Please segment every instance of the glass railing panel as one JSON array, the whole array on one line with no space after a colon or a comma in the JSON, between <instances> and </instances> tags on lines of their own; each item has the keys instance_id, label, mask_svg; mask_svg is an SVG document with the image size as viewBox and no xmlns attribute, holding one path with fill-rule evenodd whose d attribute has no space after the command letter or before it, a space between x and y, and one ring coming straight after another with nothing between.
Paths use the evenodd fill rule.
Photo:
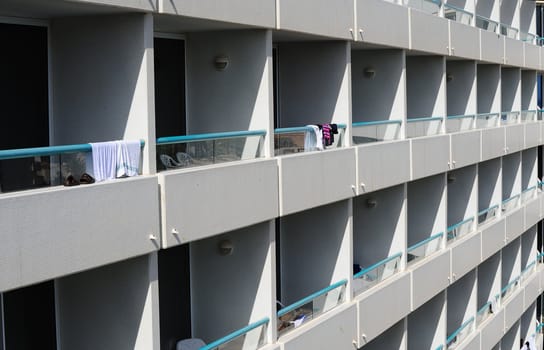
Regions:
<instances>
[{"instance_id":1,"label":"glass railing panel","mask_svg":"<svg viewBox=\"0 0 544 350\"><path fill-rule=\"evenodd\" d=\"M496 218L498 213L499 205L495 205L479 212L478 215L478 224L481 225L489 222Z\"/></svg>"},{"instance_id":2,"label":"glass railing panel","mask_svg":"<svg viewBox=\"0 0 544 350\"><path fill-rule=\"evenodd\" d=\"M519 123L520 119L520 112L514 111L510 111L512 112L502 112L501 115L501 124L503 125L507 125L512 124Z\"/></svg>"},{"instance_id":3,"label":"glass railing panel","mask_svg":"<svg viewBox=\"0 0 544 350\"><path fill-rule=\"evenodd\" d=\"M257 322L251 324L220 339L200 348L199 350L237 350L241 349L248 350L256 350L261 347L264 343L266 332L266 328L269 322L269 318L265 318Z\"/></svg>"},{"instance_id":4,"label":"glass railing panel","mask_svg":"<svg viewBox=\"0 0 544 350\"><path fill-rule=\"evenodd\" d=\"M537 42L537 36L534 34L529 33L521 31L520 32L520 40L521 40L528 43L535 44L536 46Z\"/></svg>"},{"instance_id":5,"label":"glass railing panel","mask_svg":"<svg viewBox=\"0 0 544 350\"><path fill-rule=\"evenodd\" d=\"M399 271L401 261L402 253L397 253L369 267L363 269L354 275L353 286L354 294L357 295L390 277Z\"/></svg>"},{"instance_id":6,"label":"glass railing panel","mask_svg":"<svg viewBox=\"0 0 544 350\"><path fill-rule=\"evenodd\" d=\"M441 1L439 0L403 0L404 5L431 14L435 15L439 15L439 13L441 5Z\"/></svg>"},{"instance_id":7,"label":"glass railing panel","mask_svg":"<svg viewBox=\"0 0 544 350\"><path fill-rule=\"evenodd\" d=\"M511 197L502 201L502 212L505 213L509 212L518 207L520 202L520 196L519 194Z\"/></svg>"},{"instance_id":8,"label":"glass railing panel","mask_svg":"<svg viewBox=\"0 0 544 350\"><path fill-rule=\"evenodd\" d=\"M537 262L537 260L534 260L528 264L522 271L520 275L520 283L524 283L528 277L530 277L532 273L536 270Z\"/></svg>"},{"instance_id":9,"label":"glass railing panel","mask_svg":"<svg viewBox=\"0 0 544 350\"><path fill-rule=\"evenodd\" d=\"M424 258L433 254L441 249L443 236L443 232L435 234L426 239L411 246L407 250L407 261L409 265L418 261Z\"/></svg>"},{"instance_id":10,"label":"glass railing panel","mask_svg":"<svg viewBox=\"0 0 544 350\"><path fill-rule=\"evenodd\" d=\"M0 193L17 191L62 185L67 178L71 175L77 182L83 174L92 172L88 167L92 162L92 146L89 144L77 144L75 145L67 145L43 147L18 149L0 150ZM145 142L140 141L142 148Z\"/></svg>"},{"instance_id":11,"label":"glass railing panel","mask_svg":"<svg viewBox=\"0 0 544 350\"><path fill-rule=\"evenodd\" d=\"M451 20L467 25L471 25L473 18L473 14L465 10L452 5L447 3L446 3L442 6L444 6L444 17Z\"/></svg>"},{"instance_id":12,"label":"glass railing panel","mask_svg":"<svg viewBox=\"0 0 544 350\"><path fill-rule=\"evenodd\" d=\"M345 292L347 280L343 280L319 291L288 306L278 311L277 315L278 337L290 331L328 311L334 308L343 302L345 298Z\"/></svg>"},{"instance_id":13,"label":"glass railing panel","mask_svg":"<svg viewBox=\"0 0 544 350\"><path fill-rule=\"evenodd\" d=\"M533 199L536 198L537 188L537 186L532 186L522 191L521 196L521 203L524 204Z\"/></svg>"},{"instance_id":14,"label":"glass railing panel","mask_svg":"<svg viewBox=\"0 0 544 350\"><path fill-rule=\"evenodd\" d=\"M336 124L337 134L331 133L332 139L332 143L327 145L323 142L322 129L317 130L320 135L320 139L317 138L315 129L311 126L280 128L275 129L274 134L274 147L276 156L291 154L295 153L306 152L338 148L343 147L346 126L343 124Z\"/></svg>"},{"instance_id":15,"label":"glass railing panel","mask_svg":"<svg viewBox=\"0 0 544 350\"><path fill-rule=\"evenodd\" d=\"M500 117L499 113L481 113L476 116L476 128L480 129L481 128L490 128L499 126L500 118Z\"/></svg>"},{"instance_id":16,"label":"glass railing panel","mask_svg":"<svg viewBox=\"0 0 544 350\"><path fill-rule=\"evenodd\" d=\"M471 217L453 225L447 228L447 241L450 242L464 235L465 235L473 230L473 227L474 217Z\"/></svg>"},{"instance_id":17,"label":"glass railing panel","mask_svg":"<svg viewBox=\"0 0 544 350\"><path fill-rule=\"evenodd\" d=\"M448 133L471 130L475 127L474 123L475 115L460 115L458 116L448 116L446 122L446 130Z\"/></svg>"},{"instance_id":18,"label":"glass railing panel","mask_svg":"<svg viewBox=\"0 0 544 350\"><path fill-rule=\"evenodd\" d=\"M515 39L517 38L518 29L512 27L508 25L501 23L500 26L500 34L501 34L510 38Z\"/></svg>"},{"instance_id":19,"label":"glass railing panel","mask_svg":"<svg viewBox=\"0 0 544 350\"><path fill-rule=\"evenodd\" d=\"M477 311L476 318L476 327L478 327L483 323L489 318L492 313L493 315L492 303L493 302L489 301Z\"/></svg>"},{"instance_id":20,"label":"glass railing panel","mask_svg":"<svg viewBox=\"0 0 544 350\"><path fill-rule=\"evenodd\" d=\"M354 144L361 144L381 141L396 140L400 138L401 120L385 120L387 121L353 122L353 129L352 131Z\"/></svg>"},{"instance_id":21,"label":"glass railing panel","mask_svg":"<svg viewBox=\"0 0 544 350\"><path fill-rule=\"evenodd\" d=\"M544 262L544 253L539 253L538 252L537 257L536 259L539 264L543 264Z\"/></svg>"},{"instance_id":22,"label":"glass railing panel","mask_svg":"<svg viewBox=\"0 0 544 350\"><path fill-rule=\"evenodd\" d=\"M162 137L157 139L157 164L158 171L199 166L243 160L255 159L262 156L263 142L266 133L263 129L254 131L243 131L186 135L182 136Z\"/></svg>"},{"instance_id":23,"label":"glass railing panel","mask_svg":"<svg viewBox=\"0 0 544 350\"><path fill-rule=\"evenodd\" d=\"M476 27L480 28L484 30L496 33L499 25L499 23L488 18L482 16L476 15L476 19L475 21Z\"/></svg>"},{"instance_id":24,"label":"glass railing panel","mask_svg":"<svg viewBox=\"0 0 544 350\"><path fill-rule=\"evenodd\" d=\"M466 339L469 334L474 330L474 317L472 317L466 321L453 333L447 338L446 343L446 349L453 349L457 347L462 341Z\"/></svg>"},{"instance_id":25,"label":"glass railing panel","mask_svg":"<svg viewBox=\"0 0 544 350\"><path fill-rule=\"evenodd\" d=\"M523 122L533 122L537 121L537 111L535 110L525 110L520 112L520 120Z\"/></svg>"},{"instance_id":26,"label":"glass railing panel","mask_svg":"<svg viewBox=\"0 0 544 350\"><path fill-rule=\"evenodd\" d=\"M410 118L407 120L406 131L407 138L411 138L425 136L436 135L441 133L441 126L443 121L443 117L426 117L422 118Z\"/></svg>"},{"instance_id":27,"label":"glass railing panel","mask_svg":"<svg viewBox=\"0 0 544 350\"><path fill-rule=\"evenodd\" d=\"M519 285L519 276L512 281L507 284L501 291L500 297L501 301L501 305L503 305L505 301L509 298L518 287Z\"/></svg>"}]
</instances>

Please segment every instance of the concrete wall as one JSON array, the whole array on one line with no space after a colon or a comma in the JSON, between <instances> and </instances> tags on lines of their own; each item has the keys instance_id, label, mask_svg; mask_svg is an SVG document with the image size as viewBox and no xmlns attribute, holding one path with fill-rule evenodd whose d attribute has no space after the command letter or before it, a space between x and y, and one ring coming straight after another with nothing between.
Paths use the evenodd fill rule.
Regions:
<instances>
[{"instance_id":1,"label":"concrete wall","mask_svg":"<svg viewBox=\"0 0 544 350\"><path fill-rule=\"evenodd\" d=\"M120 263L61 278L56 281L57 301L57 324L60 349L79 349L83 350L100 349L108 350L139 349L159 349L158 298L156 259L156 255L152 254L125 261Z\"/></svg>"},{"instance_id":2,"label":"concrete wall","mask_svg":"<svg viewBox=\"0 0 544 350\"><path fill-rule=\"evenodd\" d=\"M268 222L243 229L226 233L192 243L190 248L191 280L192 331L194 337L200 338L209 343L222 337L251 323L270 315L275 294L275 289L272 283L272 274L276 267L272 265L272 246L270 243L273 225ZM220 255L219 250L219 244L225 240L231 241L233 249L231 255Z\"/></svg>"},{"instance_id":3,"label":"concrete wall","mask_svg":"<svg viewBox=\"0 0 544 350\"><path fill-rule=\"evenodd\" d=\"M400 349L398 350L406 349L407 343L407 336L405 330L405 321L401 320L369 343L364 346L363 349L368 350L395 349Z\"/></svg>"},{"instance_id":4,"label":"concrete wall","mask_svg":"<svg viewBox=\"0 0 544 350\"><path fill-rule=\"evenodd\" d=\"M477 196L478 188L476 180L476 166L468 166L448 173L447 198L448 203L447 208L448 213L447 220L448 227L471 217L475 217L477 210Z\"/></svg>"},{"instance_id":5,"label":"concrete wall","mask_svg":"<svg viewBox=\"0 0 544 350\"><path fill-rule=\"evenodd\" d=\"M519 28L521 32L536 34L536 7L535 2L531 1L524 0L520 0L520 7L519 11L520 15L520 26Z\"/></svg>"},{"instance_id":6,"label":"concrete wall","mask_svg":"<svg viewBox=\"0 0 544 350\"><path fill-rule=\"evenodd\" d=\"M407 114L408 118L412 118L436 116L443 116L446 112L445 67L445 61L443 57L439 56L407 56L406 61L407 93Z\"/></svg>"},{"instance_id":7,"label":"concrete wall","mask_svg":"<svg viewBox=\"0 0 544 350\"><path fill-rule=\"evenodd\" d=\"M278 73L279 107L279 127L290 127L321 123L349 123L349 117L351 113L349 91L350 73L348 69L349 57L349 50L345 42L297 42L293 43L278 43L279 63Z\"/></svg>"},{"instance_id":8,"label":"concrete wall","mask_svg":"<svg viewBox=\"0 0 544 350\"><path fill-rule=\"evenodd\" d=\"M516 239L506 246L502 251L502 275L501 288L503 288L510 282L515 278L518 277L521 271L521 263L520 240Z\"/></svg>"},{"instance_id":9,"label":"concrete wall","mask_svg":"<svg viewBox=\"0 0 544 350\"><path fill-rule=\"evenodd\" d=\"M522 271L531 263L536 259L537 251L537 225L534 225L527 230L521 237L521 267Z\"/></svg>"},{"instance_id":10,"label":"concrete wall","mask_svg":"<svg viewBox=\"0 0 544 350\"><path fill-rule=\"evenodd\" d=\"M503 157L502 164L503 164L502 171L503 178L502 179L502 190L503 200L507 199L514 195L521 193L521 153L514 153Z\"/></svg>"},{"instance_id":11,"label":"concrete wall","mask_svg":"<svg viewBox=\"0 0 544 350\"><path fill-rule=\"evenodd\" d=\"M528 71L524 70L521 73L521 110L533 110L537 108L537 72L529 70Z\"/></svg>"},{"instance_id":12,"label":"concrete wall","mask_svg":"<svg viewBox=\"0 0 544 350\"><path fill-rule=\"evenodd\" d=\"M522 151L521 156L522 190L523 190L536 185L538 181L538 169L537 148L525 149L527 150Z\"/></svg>"},{"instance_id":13,"label":"concrete wall","mask_svg":"<svg viewBox=\"0 0 544 350\"><path fill-rule=\"evenodd\" d=\"M477 298L477 306L478 310L485 304L493 299L501 291L501 257L500 253L497 253L479 265L477 269L477 285L478 289Z\"/></svg>"},{"instance_id":14,"label":"concrete wall","mask_svg":"<svg viewBox=\"0 0 544 350\"><path fill-rule=\"evenodd\" d=\"M489 18L496 21L500 21L499 12L500 4L498 1L492 0L480 0L476 2L476 14L479 15Z\"/></svg>"},{"instance_id":15,"label":"concrete wall","mask_svg":"<svg viewBox=\"0 0 544 350\"><path fill-rule=\"evenodd\" d=\"M517 68L502 68L501 77L501 111L519 111L521 108L521 89L520 85L521 75L521 71Z\"/></svg>"},{"instance_id":16,"label":"concrete wall","mask_svg":"<svg viewBox=\"0 0 544 350\"><path fill-rule=\"evenodd\" d=\"M143 173L155 172L155 155L154 140L155 136L153 92L153 25L151 15L113 15L111 16L70 17L52 20L50 28L52 115L51 143L55 145L107 141L122 139L146 139L143 161Z\"/></svg>"},{"instance_id":17,"label":"concrete wall","mask_svg":"<svg viewBox=\"0 0 544 350\"><path fill-rule=\"evenodd\" d=\"M353 122L384 120L402 120L405 114L406 102L405 94L406 90L405 61L404 52L401 50L353 50L351 55L352 59L352 100ZM364 72L369 68L375 71L374 77L367 77Z\"/></svg>"},{"instance_id":18,"label":"concrete wall","mask_svg":"<svg viewBox=\"0 0 544 350\"><path fill-rule=\"evenodd\" d=\"M446 336L446 314L445 293L440 293L432 299L413 312L408 317L408 350L435 349L440 345L442 345Z\"/></svg>"},{"instance_id":19,"label":"concrete wall","mask_svg":"<svg viewBox=\"0 0 544 350\"><path fill-rule=\"evenodd\" d=\"M498 205L502 200L502 178L501 159L497 158L484 162L478 164L478 211L486 209L494 205Z\"/></svg>"},{"instance_id":20,"label":"concrete wall","mask_svg":"<svg viewBox=\"0 0 544 350\"><path fill-rule=\"evenodd\" d=\"M445 180L443 174L408 183L408 199L407 203L408 221L408 247L434 234L444 231L446 224L446 208L444 186Z\"/></svg>"},{"instance_id":21,"label":"concrete wall","mask_svg":"<svg viewBox=\"0 0 544 350\"><path fill-rule=\"evenodd\" d=\"M515 28L519 28L519 0L512 0L510 1L500 1L500 22L511 26Z\"/></svg>"},{"instance_id":22,"label":"concrete wall","mask_svg":"<svg viewBox=\"0 0 544 350\"><path fill-rule=\"evenodd\" d=\"M479 64L477 67L477 99L478 113L495 113L501 111L501 86L500 82L501 72L500 66L496 65L491 65Z\"/></svg>"},{"instance_id":23,"label":"concrete wall","mask_svg":"<svg viewBox=\"0 0 544 350\"><path fill-rule=\"evenodd\" d=\"M476 64L472 61L446 61L446 70L447 78L451 76L451 80L446 82L447 96L447 115L451 116L456 115L464 115L476 113L477 106L476 105Z\"/></svg>"},{"instance_id":24,"label":"concrete wall","mask_svg":"<svg viewBox=\"0 0 544 350\"><path fill-rule=\"evenodd\" d=\"M447 289L447 334L449 335L459 328L462 324L476 313L477 290L476 279L476 273L474 271L469 273L462 278L458 280Z\"/></svg>"}]
</instances>

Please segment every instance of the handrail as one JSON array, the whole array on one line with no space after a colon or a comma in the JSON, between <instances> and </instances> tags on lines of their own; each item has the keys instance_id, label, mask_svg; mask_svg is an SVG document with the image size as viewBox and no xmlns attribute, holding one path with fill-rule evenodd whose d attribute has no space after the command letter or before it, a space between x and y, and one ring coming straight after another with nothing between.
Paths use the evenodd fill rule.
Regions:
<instances>
[{"instance_id":1,"label":"handrail","mask_svg":"<svg viewBox=\"0 0 544 350\"><path fill-rule=\"evenodd\" d=\"M501 290L501 295L508 291L509 288L513 285L518 282L520 277L518 276L515 278L510 282L503 288Z\"/></svg>"},{"instance_id":2,"label":"handrail","mask_svg":"<svg viewBox=\"0 0 544 350\"><path fill-rule=\"evenodd\" d=\"M519 197L521 195L519 194L512 196L502 201L503 204L505 204Z\"/></svg>"},{"instance_id":3,"label":"handrail","mask_svg":"<svg viewBox=\"0 0 544 350\"><path fill-rule=\"evenodd\" d=\"M523 274L535 266L537 262L537 260L532 261L530 264L529 264L522 270L521 274Z\"/></svg>"},{"instance_id":4,"label":"handrail","mask_svg":"<svg viewBox=\"0 0 544 350\"><path fill-rule=\"evenodd\" d=\"M364 269L355 274L353 278L359 278L364 275L378 267L403 255L399 252L372 265L371 266Z\"/></svg>"},{"instance_id":5,"label":"handrail","mask_svg":"<svg viewBox=\"0 0 544 350\"><path fill-rule=\"evenodd\" d=\"M515 28L510 25L500 22L499 21L499 25L502 27L503 27L514 30L515 31L517 32L515 33L519 32L519 29L517 28Z\"/></svg>"},{"instance_id":6,"label":"handrail","mask_svg":"<svg viewBox=\"0 0 544 350\"><path fill-rule=\"evenodd\" d=\"M221 345L226 343L244 334L245 334L254 329L268 323L270 320L267 316L266 318L251 324L241 329L231 333L207 345L200 348L199 350L211 350L220 346Z\"/></svg>"},{"instance_id":7,"label":"handrail","mask_svg":"<svg viewBox=\"0 0 544 350\"><path fill-rule=\"evenodd\" d=\"M445 234L442 232L440 232L429 237L424 240L417 243L407 248L407 252L409 252L420 247L433 240L443 236Z\"/></svg>"},{"instance_id":8,"label":"handrail","mask_svg":"<svg viewBox=\"0 0 544 350\"><path fill-rule=\"evenodd\" d=\"M292 127L278 128L274 129L274 133L277 134L291 133L304 132L310 132L314 130L309 126L301 126L299 127ZM340 129L346 129L346 124L337 124L337 128Z\"/></svg>"},{"instance_id":9,"label":"handrail","mask_svg":"<svg viewBox=\"0 0 544 350\"><path fill-rule=\"evenodd\" d=\"M202 141L206 140L219 139L232 138L252 136L262 136L266 134L265 130L252 130L248 131L238 131L226 132L208 133L188 135L178 136L161 137L156 140L157 145L184 142Z\"/></svg>"},{"instance_id":10,"label":"handrail","mask_svg":"<svg viewBox=\"0 0 544 350\"><path fill-rule=\"evenodd\" d=\"M444 118L442 117L422 117L420 118L409 118L407 119L407 123L417 122L430 121L435 121L440 120L440 121Z\"/></svg>"},{"instance_id":11,"label":"handrail","mask_svg":"<svg viewBox=\"0 0 544 350\"><path fill-rule=\"evenodd\" d=\"M470 222L474 220L474 217L471 217L448 227L447 230L448 232L451 231L456 228L466 223Z\"/></svg>"},{"instance_id":12,"label":"handrail","mask_svg":"<svg viewBox=\"0 0 544 350\"><path fill-rule=\"evenodd\" d=\"M500 22L496 21L481 15L477 14L476 13L476 18L482 19L486 21L494 23L498 25L500 25Z\"/></svg>"},{"instance_id":13,"label":"handrail","mask_svg":"<svg viewBox=\"0 0 544 350\"><path fill-rule=\"evenodd\" d=\"M450 4L448 3L444 3L443 5L448 8L450 8L457 11L462 12L469 15L474 16L474 14L473 13L466 10Z\"/></svg>"},{"instance_id":14,"label":"handrail","mask_svg":"<svg viewBox=\"0 0 544 350\"><path fill-rule=\"evenodd\" d=\"M470 118L474 118L475 116L474 114L470 114L468 115L457 115L447 116L447 119L457 119Z\"/></svg>"},{"instance_id":15,"label":"handrail","mask_svg":"<svg viewBox=\"0 0 544 350\"><path fill-rule=\"evenodd\" d=\"M486 302L479 310L478 308L477 315L483 314L482 313L487 310L488 310L489 306L493 304L491 303L493 302L490 301Z\"/></svg>"},{"instance_id":16,"label":"handrail","mask_svg":"<svg viewBox=\"0 0 544 350\"><path fill-rule=\"evenodd\" d=\"M538 110L521 110L518 112L538 112Z\"/></svg>"},{"instance_id":17,"label":"handrail","mask_svg":"<svg viewBox=\"0 0 544 350\"><path fill-rule=\"evenodd\" d=\"M528 187L527 189L523 190L522 189L522 193L525 193L529 191L533 190L537 188L536 184L535 186Z\"/></svg>"},{"instance_id":18,"label":"handrail","mask_svg":"<svg viewBox=\"0 0 544 350\"><path fill-rule=\"evenodd\" d=\"M500 112L489 112L487 113L478 113L475 115L480 116L485 116L496 115L496 116L500 115Z\"/></svg>"},{"instance_id":19,"label":"handrail","mask_svg":"<svg viewBox=\"0 0 544 350\"><path fill-rule=\"evenodd\" d=\"M41 156L48 156L68 153L91 152L93 147L88 143L85 144L64 145L54 146L39 147L16 149L0 150L0 160L4 160L22 158ZM145 140L140 140L142 148L145 144Z\"/></svg>"},{"instance_id":20,"label":"handrail","mask_svg":"<svg viewBox=\"0 0 544 350\"><path fill-rule=\"evenodd\" d=\"M402 124L402 120L384 120L382 121L378 121L358 122L353 122L352 125L353 127L366 126L376 125L391 124Z\"/></svg>"},{"instance_id":21,"label":"handrail","mask_svg":"<svg viewBox=\"0 0 544 350\"><path fill-rule=\"evenodd\" d=\"M478 211L478 216L482 215L494 209L498 209L499 207L499 205L494 205L490 207L479 212Z\"/></svg>"},{"instance_id":22,"label":"handrail","mask_svg":"<svg viewBox=\"0 0 544 350\"><path fill-rule=\"evenodd\" d=\"M280 317L291 311L292 311L308 303L314 299L322 295L343 285L347 284L347 280L345 279L340 281L323 289L308 296L292 304L285 307L277 312L277 316Z\"/></svg>"},{"instance_id":23,"label":"handrail","mask_svg":"<svg viewBox=\"0 0 544 350\"><path fill-rule=\"evenodd\" d=\"M473 316L466 321L455 331L447 338L446 343L447 344L451 343L460 332L468 325L472 322L474 321L474 316Z\"/></svg>"}]
</instances>

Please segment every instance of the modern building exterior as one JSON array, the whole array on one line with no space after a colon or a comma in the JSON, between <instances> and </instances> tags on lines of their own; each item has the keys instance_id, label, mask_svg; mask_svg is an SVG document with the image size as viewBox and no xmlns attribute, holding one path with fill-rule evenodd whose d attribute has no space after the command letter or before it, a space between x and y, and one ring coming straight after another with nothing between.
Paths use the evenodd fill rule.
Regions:
<instances>
[{"instance_id":1,"label":"modern building exterior","mask_svg":"<svg viewBox=\"0 0 544 350\"><path fill-rule=\"evenodd\" d=\"M0 5L0 102L2 109L0 143L0 350L236 349L240 350L351 349L519 349L526 340L542 348L542 295L544 286L542 152L544 125L539 106L544 54L539 12L533 0L509 0L1 0ZM141 141L140 175L76 186L62 186L67 178L96 173L97 164L89 165L94 143L116 140ZM330 126L333 138L323 147L317 136L327 135Z\"/></svg>"}]
</instances>

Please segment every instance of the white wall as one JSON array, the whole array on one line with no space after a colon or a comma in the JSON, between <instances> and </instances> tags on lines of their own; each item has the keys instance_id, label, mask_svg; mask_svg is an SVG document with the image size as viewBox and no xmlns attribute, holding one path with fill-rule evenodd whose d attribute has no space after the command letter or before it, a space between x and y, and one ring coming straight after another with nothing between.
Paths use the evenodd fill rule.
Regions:
<instances>
[{"instance_id":1,"label":"white wall","mask_svg":"<svg viewBox=\"0 0 544 350\"><path fill-rule=\"evenodd\" d=\"M478 211L486 209L494 205L498 205L502 200L502 185L501 158L497 158L478 164Z\"/></svg>"},{"instance_id":2,"label":"white wall","mask_svg":"<svg viewBox=\"0 0 544 350\"><path fill-rule=\"evenodd\" d=\"M322 123L350 123L351 108L350 103L350 84L351 74L349 68L350 46L344 42L303 42L285 43L278 43L279 70L278 75L279 94L278 103L280 127L291 127Z\"/></svg>"},{"instance_id":3,"label":"white wall","mask_svg":"<svg viewBox=\"0 0 544 350\"><path fill-rule=\"evenodd\" d=\"M450 335L462 325L464 321L475 315L476 311L477 292L476 279L476 275L475 271L471 271L459 280L458 280L447 289L447 334Z\"/></svg>"},{"instance_id":4,"label":"white wall","mask_svg":"<svg viewBox=\"0 0 544 350\"><path fill-rule=\"evenodd\" d=\"M536 185L538 180L538 157L536 148L530 148L522 151L521 159L522 181L522 190Z\"/></svg>"},{"instance_id":5,"label":"white wall","mask_svg":"<svg viewBox=\"0 0 544 350\"><path fill-rule=\"evenodd\" d=\"M404 319L403 319L385 331L376 338L362 348L365 350L371 350L394 349L402 350L406 349L407 343L407 337L405 331L405 323Z\"/></svg>"},{"instance_id":6,"label":"white wall","mask_svg":"<svg viewBox=\"0 0 544 350\"><path fill-rule=\"evenodd\" d=\"M159 349L158 296L156 254L154 253L129 260L69 276L56 280L57 304L57 320L59 349L69 349L92 350L99 349L108 350L139 349L144 350Z\"/></svg>"},{"instance_id":7,"label":"white wall","mask_svg":"<svg viewBox=\"0 0 544 350\"><path fill-rule=\"evenodd\" d=\"M401 50L353 50L351 55L352 59L352 88L353 122L384 120L402 120L406 112L406 99L405 95L406 91L405 60L404 52ZM376 72L373 78L366 77L364 73L365 69L372 69Z\"/></svg>"},{"instance_id":8,"label":"white wall","mask_svg":"<svg viewBox=\"0 0 544 350\"><path fill-rule=\"evenodd\" d=\"M522 270L535 260L537 253L537 225L534 225L527 230L521 237L521 268Z\"/></svg>"},{"instance_id":9,"label":"white wall","mask_svg":"<svg viewBox=\"0 0 544 350\"><path fill-rule=\"evenodd\" d=\"M537 107L537 72L529 70L528 71L524 70L521 73L521 110L535 110Z\"/></svg>"},{"instance_id":10,"label":"white wall","mask_svg":"<svg viewBox=\"0 0 544 350\"><path fill-rule=\"evenodd\" d=\"M406 61L407 93L407 114L408 118L414 118L436 116L443 116L446 112L445 66L445 58L441 56L407 56Z\"/></svg>"},{"instance_id":11,"label":"white wall","mask_svg":"<svg viewBox=\"0 0 544 350\"><path fill-rule=\"evenodd\" d=\"M520 11L519 9L520 17L520 31L528 33L536 34L536 6L534 1L526 0L520 0Z\"/></svg>"},{"instance_id":12,"label":"white wall","mask_svg":"<svg viewBox=\"0 0 544 350\"><path fill-rule=\"evenodd\" d=\"M271 231L273 227L269 222L263 223L191 243L190 250L191 278L191 308L193 337L200 338L209 343L262 318L269 316L274 298L275 290L271 278L276 269L272 265ZM219 244L225 240L230 240L233 250L231 255L219 255Z\"/></svg>"},{"instance_id":13,"label":"white wall","mask_svg":"<svg viewBox=\"0 0 544 350\"><path fill-rule=\"evenodd\" d=\"M446 83L447 95L447 115L451 116L456 115L462 115L475 114L477 106L476 105L477 100L476 91L476 63L473 61L447 61L446 68L447 76L451 76L452 80Z\"/></svg>"},{"instance_id":14,"label":"white wall","mask_svg":"<svg viewBox=\"0 0 544 350\"><path fill-rule=\"evenodd\" d=\"M499 15L499 8L500 3L499 1L491 0L479 0L477 1L476 2L476 14L479 15L489 18L493 20L498 21L500 20Z\"/></svg>"},{"instance_id":15,"label":"white wall","mask_svg":"<svg viewBox=\"0 0 544 350\"><path fill-rule=\"evenodd\" d=\"M520 17L519 8L519 0L501 0L500 3L500 22L511 26L515 28L519 28L519 15Z\"/></svg>"},{"instance_id":16,"label":"white wall","mask_svg":"<svg viewBox=\"0 0 544 350\"><path fill-rule=\"evenodd\" d=\"M521 153L513 153L502 158L502 190L503 200L507 199L514 195L521 193Z\"/></svg>"},{"instance_id":17,"label":"white wall","mask_svg":"<svg viewBox=\"0 0 544 350\"><path fill-rule=\"evenodd\" d=\"M502 251L502 284L501 288L503 288L510 282L515 278L518 277L521 271L520 239L516 239L506 246Z\"/></svg>"},{"instance_id":18,"label":"white wall","mask_svg":"<svg viewBox=\"0 0 544 350\"><path fill-rule=\"evenodd\" d=\"M521 89L520 85L521 76L521 72L519 68L502 68L501 77L501 111L519 111L521 108Z\"/></svg>"},{"instance_id":19,"label":"white wall","mask_svg":"<svg viewBox=\"0 0 544 350\"><path fill-rule=\"evenodd\" d=\"M478 265L477 270L477 284L478 288L477 303L477 308L480 308L489 301L493 300L496 295L500 293L501 289L501 253L497 253Z\"/></svg>"},{"instance_id":20,"label":"white wall","mask_svg":"<svg viewBox=\"0 0 544 350\"><path fill-rule=\"evenodd\" d=\"M408 315L408 350L435 349L445 341L446 337L446 314L445 293L441 293Z\"/></svg>"},{"instance_id":21,"label":"white wall","mask_svg":"<svg viewBox=\"0 0 544 350\"><path fill-rule=\"evenodd\" d=\"M52 103L52 145L108 141L122 139L146 139L146 145L144 149L143 168L144 173L155 172L155 144L153 68L153 20L151 15L134 14L90 17L69 17L52 20L50 28Z\"/></svg>"},{"instance_id":22,"label":"white wall","mask_svg":"<svg viewBox=\"0 0 544 350\"><path fill-rule=\"evenodd\" d=\"M477 196L478 188L476 180L476 166L470 166L452 171L448 173L448 178L449 178L447 186L447 198L448 204L447 208L448 214L447 221L448 227L470 217L475 217L477 210Z\"/></svg>"},{"instance_id":23,"label":"white wall","mask_svg":"<svg viewBox=\"0 0 544 350\"><path fill-rule=\"evenodd\" d=\"M499 65L478 64L477 69L477 99L478 113L495 113L501 111L501 83L500 85L501 70Z\"/></svg>"}]
</instances>

